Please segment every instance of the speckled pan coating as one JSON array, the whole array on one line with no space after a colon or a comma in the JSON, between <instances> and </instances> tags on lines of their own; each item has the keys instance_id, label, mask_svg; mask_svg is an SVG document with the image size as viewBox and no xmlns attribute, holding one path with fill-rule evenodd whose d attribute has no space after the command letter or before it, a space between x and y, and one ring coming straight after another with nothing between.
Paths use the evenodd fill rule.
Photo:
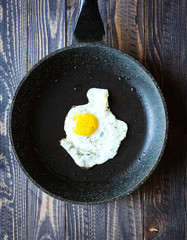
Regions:
<instances>
[{"instance_id":1,"label":"speckled pan coating","mask_svg":"<svg viewBox=\"0 0 187 240\"><path fill-rule=\"evenodd\" d=\"M47 56L34 66L22 80L14 96L10 112L9 126L11 142L17 159L24 172L39 188L55 198L83 204L100 203L113 200L130 193L142 184L153 171L161 158L166 143L168 128L168 120L165 102L162 94L154 79L142 65L127 54L101 44L83 43L59 50ZM98 165L89 170L79 168L58 142L65 134L63 130L63 122L67 113L72 105L78 105L86 103L86 92L90 87L108 88L110 95L109 102L113 113L120 119L128 123L129 129L127 138L123 142L115 158L102 165ZM76 85L82 85L82 90L75 92Z\"/></svg>"}]
</instances>

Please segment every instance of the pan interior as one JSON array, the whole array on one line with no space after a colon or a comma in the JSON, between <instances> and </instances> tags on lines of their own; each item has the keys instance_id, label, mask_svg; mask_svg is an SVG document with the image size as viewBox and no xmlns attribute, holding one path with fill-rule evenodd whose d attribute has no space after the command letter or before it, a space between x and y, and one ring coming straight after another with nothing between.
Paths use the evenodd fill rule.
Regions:
<instances>
[{"instance_id":1,"label":"pan interior","mask_svg":"<svg viewBox=\"0 0 187 240\"><path fill-rule=\"evenodd\" d=\"M74 201L91 202L108 200L129 192L145 178L154 166L160 154L164 140L165 134L165 112L161 97L150 76L136 63L132 59L116 50L99 45L85 45L78 47L74 47L58 52L42 62L32 70L20 87L16 96L13 108L11 125L12 129L12 135L14 146L22 166L33 180L53 196ZM102 165L98 165L88 170L84 170L77 166L69 155L59 144L59 140L65 136L64 127L64 121L67 113L73 105L79 105L87 103L86 93L92 87L109 89L109 102L111 111L117 118L126 122L129 128L127 137L122 143L116 156L112 159Z\"/></svg>"}]
</instances>

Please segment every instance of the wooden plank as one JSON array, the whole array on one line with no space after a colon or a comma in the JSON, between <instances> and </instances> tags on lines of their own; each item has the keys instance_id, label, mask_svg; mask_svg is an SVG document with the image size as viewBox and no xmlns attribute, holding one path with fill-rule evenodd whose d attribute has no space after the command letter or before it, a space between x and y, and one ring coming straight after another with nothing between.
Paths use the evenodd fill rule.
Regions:
<instances>
[{"instance_id":1,"label":"wooden plank","mask_svg":"<svg viewBox=\"0 0 187 240\"><path fill-rule=\"evenodd\" d=\"M57 0L58 1L29 0L28 3L28 69L30 69L36 62L49 53L65 46L65 1ZM41 191L29 181L28 190L28 203L29 201L28 210L28 239L61 239L59 240L65 239L65 203L57 200L49 196Z\"/></svg>"},{"instance_id":2,"label":"wooden plank","mask_svg":"<svg viewBox=\"0 0 187 240\"><path fill-rule=\"evenodd\" d=\"M26 37L27 27L27 5L26 1L18 0L9 0L5 1L0 1L0 239L4 240L7 239L26 239L26 222L27 214L26 210L27 192L27 179L21 170L17 163L10 144L8 129L8 121L10 106L16 87L26 72L26 53L27 41Z\"/></svg>"},{"instance_id":3,"label":"wooden plank","mask_svg":"<svg viewBox=\"0 0 187 240\"><path fill-rule=\"evenodd\" d=\"M59 200L57 200L49 196L43 192L38 188L35 186L30 182L29 181L28 204L28 222L27 239L33 240L34 239L46 239L61 240L65 239L65 203Z\"/></svg>"},{"instance_id":4,"label":"wooden plank","mask_svg":"<svg viewBox=\"0 0 187 240\"><path fill-rule=\"evenodd\" d=\"M73 204L71 204L67 203L67 207L66 228L66 239L70 239L68 240L75 239L106 239L107 230L106 211L106 207L103 203L102 205L84 206Z\"/></svg>"},{"instance_id":5,"label":"wooden plank","mask_svg":"<svg viewBox=\"0 0 187 240\"><path fill-rule=\"evenodd\" d=\"M143 234L142 221L143 217L142 202L142 197L139 189L132 194L117 201L111 203L89 206L88 205L84 206L73 204L67 204L66 231L66 238L69 239L117 239L115 240L122 239L143 239Z\"/></svg>"},{"instance_id":6,"label":"wooden plank","mask_svg":"<svg viewBox=\"0 0 187 240\"><path fill-rule=\"evenodd\" d=\"M185 114L187 107L185 99L186 95L187 58L186 47L187 40L186 23L186 14L187 8L185 0L177 1L173 0L167 1L168 0L160 1L145 1L145 8L146 15L145 20L145 40L146 66L151 72L161 87L165 97L168 108L170 124L168 144L164 155L156 171L148 181L145 187L145 206L144 231L145 239L185 239L185 188L184 184L185 180L185 168L186 160L185 135L186 129Z\"/></svg>"},{"instance_id":7,"label":"wooden plank","mask_svg":"<svg viewBox=\"0 0 187 240\"><path fill-rule=\"evenodd\" d=\"M77 0L67 0L66 9L67 20L66 31L66 35L67 43L66 41L67 46L71 45L72 43L72 38L73 34L79 14L81 4L81 0L75 1Z\"/></svg>"},{"instance_id":8,"label":"wooden plank","mask_svg":"<svg viewBox=\"0 0 187 240\"><path fill-rule=\"evenodd\" d=\"M114 240L123 239L143 239L143 203L142 205L143 194L141 188L129 196L111 203L92 206L83 206L67 204L66 228L66 235L67 239L116 239ZM124 1L116 1L112 0L110 1L99 1L99 7L104 24L106 28L107 37L109 45L120 49L120 50L128 53L137 59L142 62L144 51L144 6L143 1L130 0ZM73 21L73 19L69 19L69 21Z\"/></svg>"},{"instance_id":9,"label":"wooden plank","mask_svg":"<svg viewBox=\"0 0 187 240\"><path fill-rule=\"evenodd\" d=\"M143 203L142 205L143 195L141 189L138 189L133 193L119 200L114 202L107 205L107 214L106 212L107 220L107 231L106 239L112 240L114 239L118 240L119 239L123 240L124 239L130 240L143 239Z\"/></svg>"},{"instance_id":10,"label":"wooden plank","mask_svg":"<svg viewBox=\"0 0 187 240\"><path fill-rule=\"evenodd\" d=\"M66 239L105 239L106 235L106 209L105 205L85 206L67 203L66 212ZM81 1L69 0L67 2L67 45L70 45L72 42L72 37L76 23L79 14ZM99 1L99 5L102 18L106 20L106 6L104 1ZM105 5L105 8L102 6Z\"/></svg>"},{"instance_id":11,"label":"wooden plank","mask_svg":"<svg viewBox=\"0 0 187 240\"><path fill-rule=\"evenodd\" d=\"M134 57L134 58L138 60L142 63L143 62L144 48L144 1L133 0L129 0L123 1L125 0L117 1L111 0L107 2L107 25L108 41L111 46Z\"/></svg>"},{"instance_id":12,"label":"wooden plank","mask_svg":"<svg viewBox=\"0 0 187 240\"><path fill-rule=\"evenodd\" d=\"M117 48L122 51L129 54L141 62L142 62L143 58L144 50L144 5L143 1L132 0L122 1L116 1L112 0L107 2L107 25L108 41L111 46ZM133 193L126 197L118 201L116 201L107 205L107 239L143 239L143 193L141 188Z\"/></svg>"},{"instance_id":13,"label":"wooden plank","mask_svg":"<svg viewBox=\"0 0 187 240\"><path fill-rule=\"evenodd\" d=\"M59 1L52 1L48 0L46 1L38 0L40 1L30 1L28 3L28 43L28 67L29 69L42 58L51 52L52 52L65 46L66 37L65 36L65 0L63 1L57 0Z\"/></svg>"}]
</instances>

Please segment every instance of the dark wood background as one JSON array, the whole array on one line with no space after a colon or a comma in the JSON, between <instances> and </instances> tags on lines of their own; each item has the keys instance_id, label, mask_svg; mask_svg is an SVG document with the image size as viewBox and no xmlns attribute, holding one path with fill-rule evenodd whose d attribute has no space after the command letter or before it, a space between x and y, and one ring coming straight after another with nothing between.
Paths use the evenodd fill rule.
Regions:
<instances>
[{"instance_id":1,"label":"dark wood background","mask_svg":"<svg viewBox=\"0 0 187 240\"><path fill-rule=\"evenodd\" d=\"M166 100L169 114L170 126L168 143L163 157L159 165L149 179L140 188L130 195L112 203L90 206L84 206L58 201L42 192L28 180L18 165L12 152L8 134L8 117L11 101L16 88L24 75L38 60L53 51L71 44L71 38L80 5L80 0L0 0L0 240L14 239L23 240L27 239L31 240L95 239L103 240L108 239L141 240L145 239L174 240L182 240L187 239L187 211L186 207L187 199L187 184L186 180L187 172L186 164L187 150L186 120L187 104L187 0L99 0L99 7L106 30L109 45L129 54L138 60L152 73L162 90Z\"/></svg>"}]
</instances>

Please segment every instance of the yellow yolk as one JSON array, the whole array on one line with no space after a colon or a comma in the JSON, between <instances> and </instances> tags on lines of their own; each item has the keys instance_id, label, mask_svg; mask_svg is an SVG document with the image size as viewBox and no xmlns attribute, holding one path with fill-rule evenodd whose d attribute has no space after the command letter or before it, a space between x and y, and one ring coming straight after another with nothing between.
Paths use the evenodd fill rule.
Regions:
<instances>
[{"instance_id":1,"label":"yellow yolk","mask_svg":"<svg viewBox=\"0 0 187 240\"><path fill-rule=\"evenodd\" d=\"M89 113L85 113L83 114L79 114L74 117L73 120L75 124L73 128L73 130L77 135L84 136L89 136L91 135L97 130L98 126L98 122L97 118L93 115Z\"/></svg>"}]
</instances>

